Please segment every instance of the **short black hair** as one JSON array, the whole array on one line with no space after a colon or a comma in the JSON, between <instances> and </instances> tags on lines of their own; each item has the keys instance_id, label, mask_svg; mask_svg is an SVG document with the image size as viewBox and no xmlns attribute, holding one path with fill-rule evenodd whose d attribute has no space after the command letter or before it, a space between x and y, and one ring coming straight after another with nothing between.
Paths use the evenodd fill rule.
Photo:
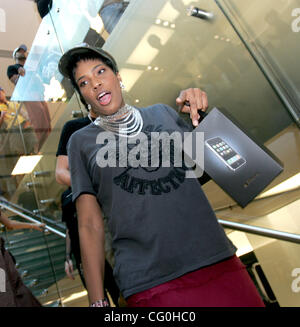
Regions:
<instances>
[{"instance_id":1,"label":"short black hair","mask_svg":"<svg viewBox=\"0 0 300 327\"><path fill-rule=\"evenodd\" d=\"M97 60L96 59L100 60L107 66L116 74L117 74L117 72L111 61L106 58L103 57L99 54L92 52L88 52L86 53L73 55L69 61L67 66L68 74L70 78L72 85L79 94L81 102L82 102L87 110L88 110L88 106L82 95L74 77L74 71L79 61Z\"/></svg>"}]
</instances>

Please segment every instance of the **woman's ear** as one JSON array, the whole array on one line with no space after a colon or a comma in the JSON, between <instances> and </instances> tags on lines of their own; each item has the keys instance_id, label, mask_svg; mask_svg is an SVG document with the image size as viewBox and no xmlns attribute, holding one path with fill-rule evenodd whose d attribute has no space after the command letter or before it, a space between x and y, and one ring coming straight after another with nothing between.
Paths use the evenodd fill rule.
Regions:
<instances>
[{"instance_id":1,"label":"woman's ear","mask_svg":"<svg viewBox=\"0 0 300 327\"><path fill-rule=\"evenodd\" d=\"M118 82L122 82L122 80L121 76L119 72L118 71L116 75L118 77L116 78L120 81Z\"/></svg>"},{"instance_id":2,"label":"woman's ear","mask_svg":"<svg viewBox=\"0 0 300 327\"><path fill-rule=\"evenodd\" d=\"M125 89L125 85L123 84L122 79L119 73L117 73L117 79L119 80L120 86L121 89Z\"/></svg>"}]
</instances>

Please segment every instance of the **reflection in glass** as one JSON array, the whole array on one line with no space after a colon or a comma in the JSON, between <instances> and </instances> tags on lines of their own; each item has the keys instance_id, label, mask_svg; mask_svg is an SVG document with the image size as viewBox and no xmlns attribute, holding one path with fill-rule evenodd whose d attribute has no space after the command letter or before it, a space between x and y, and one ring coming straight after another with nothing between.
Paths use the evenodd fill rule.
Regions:
<instances>
[{"instance_id":1,"label":"reflection in glass","mask_svg":"<svg viewBox=\"0 0 300 327\"><path fill-rule=\"evenodd\" d=\"M233 22L247 43L250 49L258 62L267 75L270 81L298 124L300 124L300 76L299 63L300 49L299 34L296 27L296 22L298 10L300 15L299 0L294 0L288 1L278 0L276 3L276 8L274 8L274 1L269 0L259 1L244 2L233 0L223 0L218 1L228 16Z\"/></svg>"},{"instance_id":2,"label":"reflection in glass","mask_svg":"<svg viewBox=\"0 0 300 327\"><path fill-rule=\"evenodd\" d=\"M291 118L237 35L215 3L207 0L201 2L202 9L214 13L215 18L212 22L188 16L185 10L194 2L178 0L148 2L137 0L130 4L113 32L107 40L103 47L113 54L119 64L120 73L126 86L126 90L132 103L137 99L142 107L157 102L166 103L174 107L174 100L180 91L189 87L199 87L207 92L210 106L225 107L240 124L263 143L291 124ZM148 85L146 93L143 85Z\"/></svg>"}]
</instances>

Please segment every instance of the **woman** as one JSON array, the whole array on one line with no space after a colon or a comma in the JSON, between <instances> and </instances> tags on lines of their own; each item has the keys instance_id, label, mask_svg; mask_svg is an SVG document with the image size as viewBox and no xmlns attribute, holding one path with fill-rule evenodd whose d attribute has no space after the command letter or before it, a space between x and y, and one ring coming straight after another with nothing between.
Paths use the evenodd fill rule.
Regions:
<instances>
[{"instance_id":1,"label":"woman","mask_svg":"<svg viewBox=\"0 0 300 327\"><path fill-rule=\"evenodd\" d=\"M132 107L125 103L122 94L122 80L115 61L111 55L101 49L81 45L70 50L61 57L59 65L60 72L66 77L70 78L74 86L78 90L83 103L99 116L93 123L73 134L68 145L68 149L73 193L73 200L76 201L83 266L91 306L108 306L103 289L104 259L104 237L103 216L107 219L113 242L115 253L115 263L114 274L121 291L130 306L264 306L255 288L244 267L235 255L236 249L220 226L196 178L185 178L186 166L176 167L134 165L129 159L134 157L134 153L143 158L143 151L136 151L134 141L143 134L147 147L152 144L146 142L150 136L159 135L163 132L181 132L188 131L188 127L170 107L160 104L141 109ZM191 113L192 121L196 118L194 108ZM193 101L187 96L182 101ZM113 142L114 137L117 145Z\"/></svg>"}]
</instances>

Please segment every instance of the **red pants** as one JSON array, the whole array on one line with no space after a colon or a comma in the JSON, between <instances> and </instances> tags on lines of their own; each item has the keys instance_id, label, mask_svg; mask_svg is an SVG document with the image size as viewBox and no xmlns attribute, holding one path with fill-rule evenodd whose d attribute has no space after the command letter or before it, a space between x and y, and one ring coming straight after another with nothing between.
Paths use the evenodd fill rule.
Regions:
<instances>
[{"instance_id":1,"label":"red pants","mask_svg":"<svg viewBox=\"0 0 300 327\"><path fill-rule=\"evenodd\" d=\"M264 304L258 292L245 267L238 257L234 256L229 259L213 265L186 274L178 278L133 295L126 300L129 307L264 307Z\"/></svg>"}]
</instances>

